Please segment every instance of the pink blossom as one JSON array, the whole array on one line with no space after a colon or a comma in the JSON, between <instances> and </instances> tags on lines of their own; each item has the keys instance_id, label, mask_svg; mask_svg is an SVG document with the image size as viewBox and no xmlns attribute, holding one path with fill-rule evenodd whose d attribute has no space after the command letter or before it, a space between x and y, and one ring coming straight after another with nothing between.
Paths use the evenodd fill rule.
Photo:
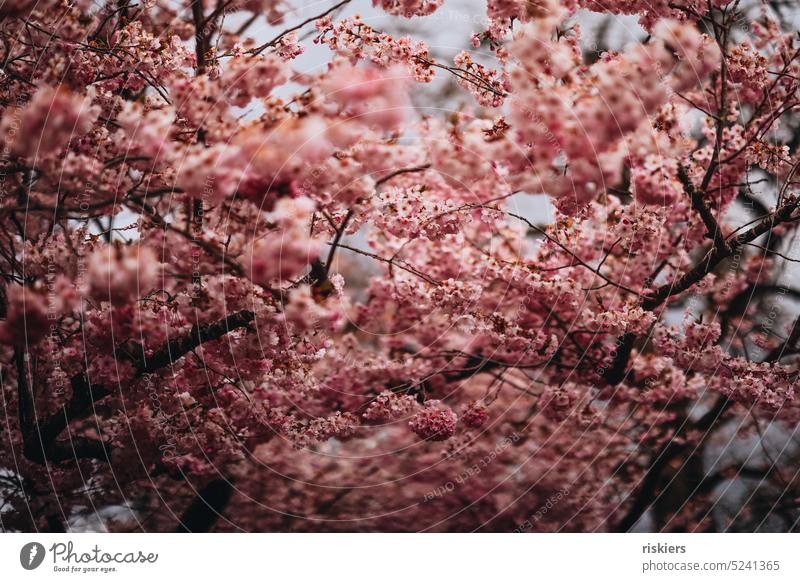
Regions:
<instances>
[{"instance_id":1,"label":"pink blossom","mask_svg":"<svg viewBox=\"0 0 800 582\"><path fill-rule=\"evenodd\" d=\"M677 164L673 158L668 158L655 154L649 154L641 165L637 164L631 171L632 188L637 200L647 204L655 204L668 205L672 203L682 195L682 187L677 177Z\"/></svg>"},{"instance_id":2,"label":"pink blossom","mask_svg":"<svg viewBox=\"0 0 800 582\"><path fill-rule=\"evenodd\" d=\"M60 150L73 139L80 137L90 130L99 113L97 108L93 107L89 98L74 93L64 86L53 87L47 86L35 92L33 99L19 110L13 107L7 108L0 124L0 132L13 152L27 158L41 158Z\"/></svg>"},{"instance_id":3,"label":"pink blossom","mask_svg":"<svg viewBox=\"0 0 800 582\"><path fill-rule=\"evenodd\" d=\"M480 428L485 423L488 418L488 411L485 406L477 402L470 402L465 408L460 417L460 421L466 426L472 428Z\"/></svg>"},{"instance_id":4,"label":"pink blossom","mask_svg":"<svg viewBox=\"0 0 800 582\"><path fill-rule=\"evenodd\" d=\"M428 15L436 11L442 4L444 0L373 0L373 6L379 6L386 11L392 14L397 14L407 17Z\"/></svg>"},{"instance_id":5,"label":"pink blossom","mask_svg":"<svg viewBox=\"0 0 800 582\"><path fill-rule=\"evenodd\" d=\"M158 260L150 248L137 245L109 245L100 247L90 255L88 265L89 296L98 301L106 301L114 305L123 305L136 300L152 290L157 284L159 275Z\"/></svg>"},{"instance_id":6,"label":"pink blossom","mask_svg":"<svg viewBox=\"0 0 800 582\"><path fill-rule=\"evenodd\" d=\"M734 11L730 0L491 0L457 50L429 49L417 25L445 28L463 12L438 0L374 0L386 18L361 19L337 1L302 16L281 1L131 3L43 0L0 7L2 167L0 171L0 360L5 418L0 438L1 526L8 531L141 530L207 529L217 531L572 531L786 529L797 516L793 450L763 452L759 441L789 435L800 424L798 314L792 266L797 259L800 41L786 14L770 6ZM307 40L318 44L319 66L308 67L299 56ZM622 14L633 16L647 33L618 35ZM396 16L414 18L401 38L379 28L398 24ZM610 25L606 47L584 13ZM213 497L214 512L195 518ZM93 519L85 521L90 490Z\"/></svg>"},{"instance_id":7,"label":"pink blossom","mask_svg":"<svg viewBox=\"0 0 800 582\"><path fill-rule=\"evenodd\" d=\"M424 440L439 441L447 440L455 434L456 426L458 418L454 411L437 400L432 400L427 402L421 410L415 414L409 422L409 425L414 433Z\"/></svg>"},{"instance_id":8,"label":"pink blossom","mask_svg":"<svg viewBox=\"0 0 800 582\"><path fill-rule=\"evenodd\" d=\"M319 257L321 246L319 241L308 235L308 222L314 206L312 201L306 198L286 199L279 200L271 216L278 227L252 243L248 251L247 266L250 278L258 284L266 285L283 280L288 280L301 274L313 260Z\"/></svg>"},{"instance_id":9,"label":"pink blossom","mask_svg":"<svg viewBox=\"0 0 800 582\"><path fill-rule=\"evenodd\" d=\"M338 60L332 65L320 88L328 100L336 104L340 113L368 126L374 126L383 131L394 131L399 129L407 116L410 105L407 95L408 75L397 66L384 70L373 68L359 68Z\"/></svg>"},{"instance_id":10,"label":"pink blossom","mask_svg":"<svg viewBox=\"0 0 800 582\"><path fill-rule=\"evenodd\" d=\"M248 171L250 175L261 178L271 184L275 184L296 178L311 166L319 164L333 153L334 147L327 138L328 126L324 120L315 116L309 116L300 119L294 118L279 122L274 128L265 129L257 124L249 126L239 133L233 144L238 147L244 160L248 160Z\"/></svg>"},{"instance_id":11,"label":"pink blossom","mask_svg":"<svg viewBox=\"0 0 800 582\"><path fill-rule=\"evenodd\" d=\"M369 420L378 421L390 420L404 416L410 413L414 408L416 404L414 397L407 394L397 394L390 391L384 391L374 400L369 405L363 414L364 418Z\"/></svg>"},{"instance_id":12,"label":"pink blossom","mask_svg":"<svg viewBox=\"0 0 800 582\"><path fill-rule=\"evenodd\" d=\"M227 65L219 78L219 82L222 86L226 97L234 105L238 107L244 107L253 99L267 97L274 88L287 82L289 77L288 70L282 59L274 55L267 55L253 58L235 57Z\"/></svg>"},{"instance_id":13,"label":"pink blossom","mask_svg":"<svg viewBox=\"0 0 800 582\"><path fill-rule=\"evenodd\" d=\"M198 146L187 151L184 159L179 162L174 183L192 197L200 199L209 204L215 204L234 194L245 177L245 167L246 161L238 147L222 144L218 144L210 147Z\"/></svg>"},{"instance_id":14,"label":"pink blossom","mask_svg":"<svg viewBox=\"0 0 800 582\"><path fill-rule=\"evenodd\" d=\"M50 330L51 321L55 318L50 315L57 315L48 310L47 299L44 294L22 286L14 284L5 288L5 299L7 303L6 319L0 323L0 343L23 346L33 345L41 341Z\"/></svg>"}]
</instances>

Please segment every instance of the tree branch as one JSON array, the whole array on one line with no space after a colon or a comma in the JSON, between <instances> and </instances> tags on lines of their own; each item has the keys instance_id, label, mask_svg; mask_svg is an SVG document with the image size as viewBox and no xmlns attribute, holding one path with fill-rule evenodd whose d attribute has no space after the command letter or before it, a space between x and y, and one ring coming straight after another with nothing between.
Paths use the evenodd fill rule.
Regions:
<instances>
[{"instance_id":1,"label":"tree branch","mask_svg":"<svg viewBox=\"0 0 800 582\"><path fill-rule=\"evenodd\" d=\"M90 384L84 373L75 375L70 380L72 395L62 409L38 422L34 418L33 398L28 383L23 350L16 350L18 377L20 427L23 433L23 452L28 459L41 464L86 458L108 461L110 446L100 440L74 436L64 440L57 440L70 423L87 415L95 403L110 395L112 391L105 387ZM219 339L231 331L244 327L255 319L253 311L243 310L214 323L194 326L187 335L174 339L148 357L143 354L141 360L134 362L137 378L172 364L202 343Z\"/></svg>"},{"instance_id":2,"label":"tree branch","mask_svg":"<svg viewBox=\"0 0 800 582\"><path fill-rule=\"evenodd\" d=\"M229 480L222 478L212 481L197 493L195 498L179 519L179 524L175 530L179 533L208 532L218 520L233 495L233 485Z\"/></svg>"},{"instance_id":3,"label":"tree branch","mask_svg":"<svg viewBox=\"0 0 800 582\"><path fill-rule=\"evenodd\" d=\"M774 348L767 356L764 361L767 362L776 362L786 355L790 355L796 352L796 348L797 344L800 339L800 316L798 316L794 322L788 338L780 345Z\"/></svg>"},{"instance_id":4,"label":"tree branch","mask_svg":"<svg viewBox=\"0 0 800 582\"><path fill-rule=\"evenodd\" d=\"M257 55L261 53L268 48L275 46L284 37L292 32L296 31L308 24L316 21L328 15L351 2L351 0L342 0L330 8L319 14L308 18L300 23L285 30L271 40L259 46L248 51L250 54Z\"/></svg>"},{"instance_id":5,"label":"tree branch","mask_svg":"<svg viewBox=\"0 0 800 582\"><path fill-rule=\"evenodd\" d=\"M248 310L244 310L232 314L217 322L200 325L195 324L187 335L175 339L169 342L162 348L153 353L150 357L143 356L141 360L136 366L138 376L153 372L172 364L192 350L205 342L219 339L231 331L247 326L255 319L255 313Z\"/></svg>"},{"instance_id":6,"label":"tree branch","mask_svg":"<svg viewBox=\"0 0 800 582\"><path fill-rule=\"evenodd\" d=\"M792 219L793 214L800 203L799 199L791 199L770 216L766 217L749 230L731 239L727 239L724 247L714 246L700 262L673 282L664 284L653 293L640 299L640 304L643 309L653 311L664 303L668 298L683 292L690 288L701 280L725 259L733 255L744 246L762 235L770 232L777 226ZM622 337L621 344L624 349L618 349L612 365L604 378L610 385L616 385L624 379L633 344L633 338Z\"/></svg>"},{"instance_id":7,"label":"tree branch","mask_svg":"<svg viewBox=\"0 0 800 582\"><path fill-rule=\"evenodd\" d=\"M205 72L206 56L209 46L204 13L203 0L191 0L191 7L195 30L195 47L197 70L197 74L201 75Z\"/></svg>"},{"instance_id":8,"label":"tree branch","mask_svg":"<svg viewBox=\"0 0 800 582\"><path fill-rule=\"evenodd\" d=\"M637 491L630 509L615 525L613 530L617 532L628 532L638 521L653 502L655 496L661 484L663 472L670 462L690 446L682 437L687 430L700 430L704 433L699 444L690 444L698 450L711 429L732 405L732 401L726 397L720 396L710 410L703 415L697 422L693 423L684 422L673 437L653 456L640 486Z\"/></svg>"},{"instance_id":9,"label":"tree branch","mask_svg":"<svg viewBox=\"0 0 800 582\"><path fill-rule=\"evenodd\" d=\"M693 209L699 214L706 228L708 238L714 242L715 247L721 250L727 250L727 242L717 221L705 201L702 192L698 192L694 187L684 167L680 166L678 172L678 176L683 186L684 190L690 197Z\"/></svg>"}]
</instances>

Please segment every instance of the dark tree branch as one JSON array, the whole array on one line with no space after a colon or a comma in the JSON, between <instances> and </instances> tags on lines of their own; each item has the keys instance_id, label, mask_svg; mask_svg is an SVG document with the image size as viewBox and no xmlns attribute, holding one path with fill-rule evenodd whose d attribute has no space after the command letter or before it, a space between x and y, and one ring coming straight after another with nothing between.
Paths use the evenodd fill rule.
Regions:
<instances>
[{"instance_id":1,"label":"dark tree branch","mask_svg":"<svg viewBox=\"0 0 800 582\"><path fill-rule=\"evenodd\" d=\"M197 493L195 498L180 518L175 532L182 533L208 532L215 524L228 504L233 494L233 485L228 479L217 479L212 481Z\"/></svg>"},{"instance_id":2,"label":"dark tree branch","mask_svg":"<svg viewBox=\"0 0 800 582\"><path fill-rule=\"evenodd\" d=\"M700 262L673 282L664 284L649 295L641 298L640 304L644 310L652 311L661 306L668 298L686 291L700 281L724 260L732 256L747 244L761 236L772 231L775 227L793 219L793 214L797 210L800 200L790 199L773 214L765 218L747 231L727 240L724 247L714 246ZM611 385L616 385L624 379L633 345L632 339L622 336L621 345L608 372L604 377L607 383Z\"/></svg>"},{"instance_id":3,"label":"dark tree branch","mask_svg":"<svg viewBox=\"0 0 800 582\"><path fill-rule=\"evenodd\" d=\"M767 362L778 362L782 357L796 353L796 349L797 344L800 339L800 316L798 316L794 322L788 338L783 343L772 350L767 356L764 361Z\"/></svg>"},{"instance_id":4,"label":"dark tree branch","mask_svg":"<svg viewBox=\"0 0 800 582\"><path fill-rule=\"evenodd\" d=\"M108 388L90 384L84 373L75 375L70 380L72 395L61 410L37 422L34 417L33 399L27 379L24 352L18 350L16 354L18 375L20 427L23 433L23 447L25 456L30 460L41 464L86 458L108 461L110 446L100 440L82 437L72 437L62 440L57 439L68 427L71 422L85 417L91 411L94 404L113 393ZM214 323L193 326L189 334L173 340L147 358L143 355L140 361L134 362L137 377L152 373L170 365L203 343L221 338L231 331L247 326L256 317L252 311L242 310Z\"/></svg>"},{"instance_id":5,"label":"dark tree branch","mask_svg":"<svg viewBox=\"0 0 800 582\"><path fill-rule=\"evenodd\" d=\"M261 53L268 48L276 46L282 38L291 33L300 29L309 23L314 22L330 14L351 2L351 0L342 0L330 8L321 13L311 17L285 30L271 40L259 46L248 51L250 54L257 55Z\"/></svg>"},{"instance_id":6,"label":"dark tree branch","mask_svg":"<svg viewBox=\"0 0 800 582\"><path fill-rule=\"evenodd\" d=\"M18 347L15 351L15 356L18 380L19 420L21 429L26 432L33 424L33 398L28 383L28 378L27 369L25 363L25 350Z\"/></svg>"},{"instance_id":7,"label":"dark tree branch","mask_svg":"<svg viewBox=\"0 0 800 582\"><path fill-rule=\"evenodd\" d=\"M635 343L636 335L632 333L626 333L617 341L616 352L614 355L611 366L603 370L602 377L609 385L616 385L622 381L627 373L627 365Z\"/></svg>"},{"instance_id":8,"label":"dark tree branch","mask_svg":"<svg viewBox=\"0 0 800 582\"><path fill-rule=\"evenodd\" d=\"M205 71L206 60L206 56L209 46L204 13L203 0L191 0L191 7L195 30L195 47L197 71L198 75L202 75Z\"/></svg>"},{"instance_id":9,"label":"dark tree branch","mask_svg":"<svg viewBox=\"0 0 800 582\"><path fill-rule=\"evenodd\" d=\"M403 168L393 171L379 179L375 182L376 186L380 186L398 176L410 173L422 172L431 168L431 164L424 164L418 166Z\"/></svg>"},{"instance_id":10,"label":"dark tree branch","mask_svg":"<svg viewBox=\"0 0 800 582\"><path fill-rule=\"evenodd\" d=\"M112 393L104 387L90 385L82 373L71 378L72 395L62 409L39 422L32 421L23 431L23 452L29 460L43 464L48 461L57 462L72 459L91 458L107 460L108 454L105 443L99 440L81 437L71 437L63 441L56 440L72 421L84 417L91 409L95 402Z\"/></svg>"},{"instance_id":11,"label":"dark tree branch","mask_svg":"<svg viewBox=\"0 0 800 582\"><path fill-rule=\"evenodd\" d=\"M684 190L690 197L693 209L699 214L706 228L708 238L714 242L715 247L721 250L727 250L727 242L717 221L704 199L702 191L696 191L684 167L680 166L678 172L678 176L683 186Z\"/></svg>"},{"instance_id":12,"label":"dark tree branch","mask_svg":"<svg viewBox=\"0 0 800 582\"><path fill-rule=\"evenodd\" d=\"M726 397L720 396L710 410L694 423L685 422L671 439L652 458L641 484L636 492L633 502L628 511L614 526L613 530L617 532L627 532L634 526L651 505L662 484L662 475L665 468L677 457L691 446L699 450L710 431L732 406L733 402ZM685 441L681 436L689 430L699 430L704 432L701 442L697 444Z\"/></svg>"},{"instance_id":13,"label":"dark tree branch","mask_svg":"<svg viewBox=\"0 0 800 582\"><path fill-rule=\"evenodd\" d=\"M219 339L233 330L245 327L255 319L255 313L248 310L243 310L232 314L217 322L200 325L195 324L187 335L174 339L148 357L143 356L141 361L136 366L138 376L156 371L160 369L173 364L179 359L203 343Z\"/></svg>"}]
</instances>

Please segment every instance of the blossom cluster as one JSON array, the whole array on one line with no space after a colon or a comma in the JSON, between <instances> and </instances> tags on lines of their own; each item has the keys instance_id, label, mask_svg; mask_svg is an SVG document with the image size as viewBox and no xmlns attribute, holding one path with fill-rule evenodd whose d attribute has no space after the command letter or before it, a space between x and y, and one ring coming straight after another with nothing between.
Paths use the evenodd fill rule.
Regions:
<instances>
[{"instance_id":1,"label":"blossom cluster","mask_svg":"<svg viewBox=\"0 0 800 582\"><path fill-rule=\"evenodd\" d=\"M627 530L642 522L660 529L705 529L753 518L747 527L796 516L800 487L786 455L774 461L758 494L776 497L725 522L715 486L730 479L729 439L749 450L766 428L789 435L800 420L797 384L800 345L795 274L798 216L800 41L778 9L764 5L755 19L724 1L488 0L483 27L450 52L417 38L415 23L445 17L442 0L373 0L386 17L367 22L343 2L328 2L312 19L298 19L287 2L270 0L212 3L148 0L139 3L42 0L0 4L0 275L0 360L4 429L0 442L1 527L25 531L75 528L90 507L110 516L106 529L175 529L217 486L229 490L204 527L258 530L515 530L523 522L540 531ZM605 15L636 14L643 36L613 50L586 25L586 10ZM297 57L315 42L326 62L308 69ZM762 508L771 504L790 512L778 517Z\"/></svg>"}]
</instances>

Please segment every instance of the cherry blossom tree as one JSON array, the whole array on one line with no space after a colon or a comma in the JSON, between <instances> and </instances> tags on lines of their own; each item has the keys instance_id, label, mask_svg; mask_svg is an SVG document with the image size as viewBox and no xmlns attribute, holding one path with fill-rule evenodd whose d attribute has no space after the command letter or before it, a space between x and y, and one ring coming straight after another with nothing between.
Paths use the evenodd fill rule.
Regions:
<instances>
[{"instance_id":1,"label":"cherry blossom tree","mask_svg":"<svg viewBox=\"0 0 800 582\"><path fill-rule=\"evenodd\" d=\"M0 373L3 427L0 442L0 528L9 531L630 531L796 530L800 519L798 364L797 262L800 47L791 4L737 0L491 0L463 47L449 53L390 27L455 17L442 0L347 0L316 3L300 15L282 0L0 0L0 136ZM582 32L589 20L628 23L636 38L612 50L599 33ZM450 86L448 99L424 100L419 88L436 81ZM327 56L310 72L297 63L309 49ZM549 212L531 212L530 200L547 201ZM358 11L385 11L381 18L358 17Z\"/></svg>"}]
</instances>

